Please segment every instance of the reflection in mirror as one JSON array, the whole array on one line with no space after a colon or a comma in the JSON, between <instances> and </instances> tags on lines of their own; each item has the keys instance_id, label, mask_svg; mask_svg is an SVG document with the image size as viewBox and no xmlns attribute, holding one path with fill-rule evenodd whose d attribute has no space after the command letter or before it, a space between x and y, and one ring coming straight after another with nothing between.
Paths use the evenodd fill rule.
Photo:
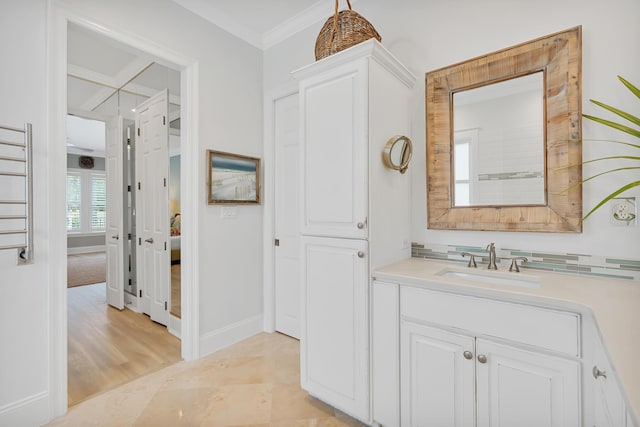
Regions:
<instances>
[{"instance_id":1,"label":"reflection in mirror","mask_svg":"<svg viewBox=\"0 0 640 427\"><path fill-rule=\"evenodd\" d=\"M453 98L454 206L540 205L545 204L544 151L544 95L543 71L454 93Z\"/></svg>"}]
</instances>

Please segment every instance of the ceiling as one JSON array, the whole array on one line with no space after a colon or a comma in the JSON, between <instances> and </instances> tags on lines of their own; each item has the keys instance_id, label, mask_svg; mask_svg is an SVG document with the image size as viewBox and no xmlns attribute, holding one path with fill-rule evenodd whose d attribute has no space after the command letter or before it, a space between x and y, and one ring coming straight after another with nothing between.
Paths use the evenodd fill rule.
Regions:
<instances>
[{"instance_id":1,"label":"ceiling","mask_svg":"<svg viewBox=\"0 0 640 427\"><path fill-rule=\"evenodd\" d=\"M84 155L104 156L104 119L118 115L131 120L135 119L134 108L151 96L166 88L170 89L169 110L170 121L179 117L180 101L180 72L157 63L154 58L143 52L77 25L70 24L68 30L67 57L67 105L69 116L67 122L67 147L69 153Z\"/></svg>"},{"instance_id":2,"label":"ceiling","mask_svg":"<svg viewBox=\"0 0 640 427\"><path fill-rule=\"evenodd\" d=\"M157 63L155 58L145 53L78 25L70 24L68 30L68 113L74 117L68 120L67 141L68 151L76 154L104 156L104 127L85 119L101 120L118 114L130 119L135 119L133 109L146 99L164 88L168 88L170 96L170 120L179 117L180 99L180 73ZM333 12L334 2L324 0L172 0L178 4L260 49L264 49L315 23L325 20Z\"/></svg>"}]
</instances>

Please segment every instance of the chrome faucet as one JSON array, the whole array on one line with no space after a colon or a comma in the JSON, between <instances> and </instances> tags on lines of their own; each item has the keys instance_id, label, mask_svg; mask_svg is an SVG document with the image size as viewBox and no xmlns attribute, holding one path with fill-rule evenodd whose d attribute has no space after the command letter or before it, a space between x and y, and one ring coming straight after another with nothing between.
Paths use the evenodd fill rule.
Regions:
<instances>
[{"instance_id":1,"label":"chrome faucet","mask_svg":"<svg viewBox=\"0 0 640 427\"><path fill-rule=\"evenodd\" d=\"M489 253L489 258L488 269L492 270L490 269L496 270L498 269L496 263L496 257L495 246L493 242L492 242L488 245L487 245L486 249Z\"/></svg>"}]
</instances>

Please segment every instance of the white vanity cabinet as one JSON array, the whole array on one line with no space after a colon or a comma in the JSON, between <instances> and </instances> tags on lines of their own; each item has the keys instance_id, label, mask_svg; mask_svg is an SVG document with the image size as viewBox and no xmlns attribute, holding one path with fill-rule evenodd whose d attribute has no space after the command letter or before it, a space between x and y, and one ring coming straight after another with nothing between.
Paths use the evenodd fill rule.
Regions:
<instances>
[{"instance_id":1,"label":"white vanity cabinet","mask_svg":"<svg viewBox=\"0 0 640 427\"><path fill-rule=\"evenodd\" d=\"M369 288L372 269L410 257L410 176L384 167L382 153L388 140L397 135L410 135L409 95L415 79L377 40L372 39L293 72L299 83L301 141L300 145L301 315L300 351L301 355L301 386L315 397L367 423L371 422L370 383L370 365Z\"/></svg>"},{"instance_id":2,"label":"white vanity cabinet","mask_svg":"<svg viewBox=\"0 0 640 427\"><path fill-rule=\"evenodd\" d=\"M373 367L374 421L384 426L432 426L437 427L492 426L581 427L581 405L580 318L578 314L533 306L375 281L372 286L373 346ZM389 319L396 316L399 329L399 356L395 356L391 345L387 348L379 344L390 339L389 326L377 331L378 316ZM401 397L399 403L385 401L376 398L376 393L387 392L390 387ZM392 293L397 293L398 308L387 308L378 297L393 301ZM396 364L400 367L397 379L388 373Z\"/></svg>"}]
</instances>

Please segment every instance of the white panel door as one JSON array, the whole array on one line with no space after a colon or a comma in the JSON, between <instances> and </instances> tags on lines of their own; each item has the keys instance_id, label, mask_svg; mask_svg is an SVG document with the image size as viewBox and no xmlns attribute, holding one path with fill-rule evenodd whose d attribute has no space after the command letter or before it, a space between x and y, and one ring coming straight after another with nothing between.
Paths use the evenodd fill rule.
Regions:
<instances>
[{"instance_id":1,"label":"white panel door","mask_svg":"<svg viewBox=\"0 0 640 427\"><path fill-rule=\"evenodd\" d=\"M580 403L580 367L577 361L565 359L518 349L478 338L476 342L477 364L477 427L517 426L522 427L577 427L581 426Z\"/></svg>"},{"instance_id":2,"label":"white panel door","mask_svg":"<svg viewBox=\"0 0 640 427\"><path fill-rule=\"evenodd\" d=\"M402 426L413 427L475 427L475 388L474 337L461 335L411 322L402 319L401 327L401 420ZM507 425L519 426L517 424L502 424Z\"/></svg>"},{"instance_id":3,"label":"white panel door","mask_svg":"<svg viewBox=\"0 0 640 427\"><path fill-rule=\"evenodd\" d=\"M123 158L126 145L122 117L118 116L107 122L106 129L105 163L106 179L106 224L105 241L107 262L106 281L106 299L108 304L120 310L124 309L124 242L128 240L124 230L123 203L125 194L123 185Z\"/></svg>"},{"instance_id":4,"label":"white panel door","mask_svg":"<svg viewBox=\"0 0 640 427\"><path fill-rule=\"evenodd\" d=\"M362 240L310 237L302 236L301 278L304 284L302 291L303 311L301 326L301 384L303 389L331 405L363 421L369 421L369 345L368 312L368 265L367 242Z\"/></svg>"},{"instance_id":5,"label":"white panel door","mask_svg":"<svg viewBox=\"0 0 640 427\"><path fill-rule=\"evenodd\" d=\"M150 315L151 319L165 326L169 321L170 276L168 191L168 91L164 90L146 101L136 108L136 124L137 136L135 149L136 177L136 231L138 236L137 257L138 268L137 285L141 292L141 310Z\"/></svg>"},{"instance_id":6,"label":"white panel door","mask_svg":"<svg viewBox=\"0 0 640 427\"><path fill-rule=\"evenodd\" d=\"M275 164L275 236L276 240L275 257L275 330L296 338L300 337L300 291L299 264L300 260L298 187L299 183L299 125L298 114L299 110L298 93L277 100L275 104L275 151L276 155Z\"/></svg>"},{"instance_id":7,"label":"white panel door","mask_svg":"<svg viewBox=\"0 0 640 427\"><path fill-rule=\"evenodd\" d=\"M368 170L367 93L366 62L338 67L328 73L303 81L300 86L301 120L303 143L301 147L301 197L302 211L301 233L305 235L317 235L339 237L366 238L368 202L367 179Z\"/></svg>"}]
</instances>

